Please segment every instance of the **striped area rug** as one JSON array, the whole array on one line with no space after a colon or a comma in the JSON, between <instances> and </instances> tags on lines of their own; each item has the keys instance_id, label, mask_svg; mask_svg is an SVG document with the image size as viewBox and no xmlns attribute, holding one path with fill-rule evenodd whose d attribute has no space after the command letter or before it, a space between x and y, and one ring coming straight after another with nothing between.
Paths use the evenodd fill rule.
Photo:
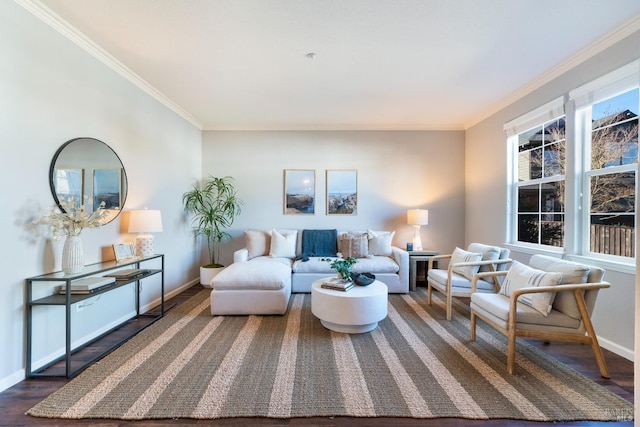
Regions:
<instances>
[{"instance_id":1,"label":"striped area rug","mask_svg":"<svg viewBox=\"0 0 640 427\"><path fill-rule=\"evenodd\" d=\"M407 295L389 295L389 316L371 333L349 335L327 331L312 314L310 294L293 294L286 316L210 316L209 291L203 290L120 348L88 369L28 412L31 416L69 419L92 418L130 419L260 417L280 418L326 416L435 418L440 417L460 417L474 419L505 418L542 421L631 419L634 406L526 343L519 343L516 376L506 374L506 342L503 336L479 323L477 342L469 343L468 306L457 302L452 322L444 320L443 301L436 297L434 307L426 306L426 292L422 289Z\"/></svg>"}]
</instances>

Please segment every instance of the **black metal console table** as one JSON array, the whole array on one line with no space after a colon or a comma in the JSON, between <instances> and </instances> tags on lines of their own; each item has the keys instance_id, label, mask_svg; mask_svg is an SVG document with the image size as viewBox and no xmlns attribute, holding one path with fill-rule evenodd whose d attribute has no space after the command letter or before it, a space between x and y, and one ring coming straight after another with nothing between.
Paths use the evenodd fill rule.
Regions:
<instances>
[{"instance_id":1,"label":"black metal console table","mask_svg":"<svg viewBox=\"0 0 640 427\"><path fill-rule=\"evenodd\" d=\"M63 377L70 378L115 349L139 332L164 316L165 311L164 288L164 254L158 254L150 256L117 262L109 261L86 265L81 272L76 274L66 274L60 271L33 277L26 279L26 378L39 377ZM72 306L82 301L124 286L131 283L135 283L135 301L136 315L131 319L124 321L102 334L79 346L72 348L71 342ZM33 338L33 311L36 306L65 306L65 354L41 367L33 371L32 362ZM123 337L110 347L78 366L72 367L72 358L73 354L120 328L126 323L141 317L148 317L150 321L130 332L127 336ZM90 294L77 294L71 292L71 282L78 279L94 276L101 276L105 273L124 268L122 267L142 269L146 270L145 274L125 280L119 280ZM140 313L140 280L157 274L161 275L161 298L160 311ZM57 286L52 287L52 282L66 286L66 290L63 294L55 293L33 299L35 284L49 284L48 292L56 292ZM48 368L64 360L65 366L64 374L45 372ZM154 260L160 260L160 269L148 269L140 265Z\"/></svg>"}]
</instances>

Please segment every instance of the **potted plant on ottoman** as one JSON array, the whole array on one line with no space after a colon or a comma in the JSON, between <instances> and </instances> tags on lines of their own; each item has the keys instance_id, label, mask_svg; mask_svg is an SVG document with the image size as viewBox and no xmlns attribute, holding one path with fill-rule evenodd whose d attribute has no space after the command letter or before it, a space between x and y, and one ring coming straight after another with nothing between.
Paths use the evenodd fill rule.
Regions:
<instances>
[{"instance_id":1,"label":"potted plant on ottoman","mask_svg":"<svg viewBox=\"0 0 640 427\"><path fill-rule=\"evenodd\" d=\"M210 175L200 183L195 183L190 191L184 193L182 199L185 212L194 216L191 221L194 227L195 236L202 235L206 237L209 259L209 263L200 268L200 283L209 287L211 279L225 266L218 262L219 258L220 243L231 236L224 230L231 226L236 216L240 215L242 202L237 197L233 178L228 176L220 178Z\"/></svg>"}]
</instances>

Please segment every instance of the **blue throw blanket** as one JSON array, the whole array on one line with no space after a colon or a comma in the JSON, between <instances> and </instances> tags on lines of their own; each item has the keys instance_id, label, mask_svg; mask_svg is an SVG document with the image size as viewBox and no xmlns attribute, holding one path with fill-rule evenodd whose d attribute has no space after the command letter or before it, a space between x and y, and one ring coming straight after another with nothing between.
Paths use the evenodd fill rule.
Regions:
<instances>
[{"instance_id":1,"label":"blue throw blanket","mask_svg":"<svg viewBox=\"0 0 640 427\"><path fill-rule=\"evenodd\" d=\"M316 230L304 229L302 235L301 255L296 259L302 259L303 261L307 261L309 257L335 257L337 252L337 229L327 230Z\"/></svg>"}]
</instances>

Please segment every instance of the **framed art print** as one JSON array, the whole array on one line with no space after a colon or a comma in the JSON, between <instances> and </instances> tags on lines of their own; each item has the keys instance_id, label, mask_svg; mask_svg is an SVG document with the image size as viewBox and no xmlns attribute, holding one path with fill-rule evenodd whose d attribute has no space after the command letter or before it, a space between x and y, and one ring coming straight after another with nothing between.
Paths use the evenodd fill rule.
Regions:
<instances>
[{"instance_id":1,"label":"framed art print","mask_svg":"<svg viewBox=\"0 0 640 427\"><path fill-rule=\"evenodd\" d=\"M327 215L357 215L357 170L326 170L327 201Z\"/></svg>"},{"instance_id":2,"label":"framed art print","mask_svg":"<svg viewBox=\"0 0 640 427\"><path fill-rule=\"evenodd\" d=\"M134 248L132 243L124 243L120 244L114 244L113 247L115 258L117 262L134 258L135 257L134 252Z\"/></svg>"},{"instance_id":3,"label":"framed art print","mask_svg":"<svg viewBox=\"0 0 640 427\"><path fill-rule=\"evenodd\" d=\"M315 170L295 169L286 169L284 172L284 214L315 214Z\"/></svg>"}]
</instances>

